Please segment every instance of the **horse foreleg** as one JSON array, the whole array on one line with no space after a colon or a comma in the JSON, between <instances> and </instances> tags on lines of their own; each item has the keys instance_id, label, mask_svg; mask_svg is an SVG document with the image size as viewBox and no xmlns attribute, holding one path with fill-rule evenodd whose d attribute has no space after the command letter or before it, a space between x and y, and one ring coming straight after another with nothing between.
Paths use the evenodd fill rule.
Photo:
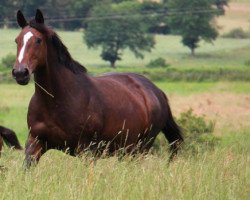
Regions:
<instances>
[{"instance_id":1,"label":"horse foreleg","mask_svg":"<svg viewBox=\"0 0 250 200\"><path fill-rule=\"evenodd\" d=\"M24 166L25 168L29 168L32 164L37 164L41 156L45 153L46 149L44 143L36 138L34 138L30 135L26 143L25 150L25 157Z\"/></svg>"}]
</instances>

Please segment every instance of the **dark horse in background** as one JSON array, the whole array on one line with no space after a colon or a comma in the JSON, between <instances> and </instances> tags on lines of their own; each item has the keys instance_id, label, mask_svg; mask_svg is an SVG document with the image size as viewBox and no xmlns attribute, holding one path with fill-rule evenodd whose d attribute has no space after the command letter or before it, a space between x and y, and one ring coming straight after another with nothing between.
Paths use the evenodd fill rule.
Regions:
<instances>
[{"instance_id":1,"label":"dark horse in background","mask_svg":"<svg viewBox=\"0 0 250 200\"><path fill-rule=\"evenodd\" d=\"M0 156L1 154L2 149L3 145L3 141L4 142L6 143L8 147L13 147L13 148L18 150L22 150L22 148L14 131L3 126L0 126Z\"/></svg>"},{"instance_id":2,"label":"dark horse in background","mask_svg":"<svg viewBox=\"0 0 250 200\"><path fill-rule=\"evenodd\" d=\"M73 59L67 49L54 31L44 24L44 17L40 10L37 10L35 18L29 22L26 21L20 10L17 14L17 20L19 25L22 29L16 40L17 46L17 58L12 73L18 84L25 85L29 83L31 73L34 73L35 91L29 105L27 120L30 131L27 140L25 150L27 166L30 166L31 162L36 161L49 149L67 150L69 154L74 155L87 149L95 150L101 146L105 148L107 153L112 154L122 148L126 153L143 152L147 152L152 145L159 132L162 131L169 142L172 156L176 153L178 148L183 140L180 129L173 118L167 98L164 93L151 82L141 75L130 73L115 73L94 77L90 76L86 71L86 69Z\"/></svg>"}]
</instances>

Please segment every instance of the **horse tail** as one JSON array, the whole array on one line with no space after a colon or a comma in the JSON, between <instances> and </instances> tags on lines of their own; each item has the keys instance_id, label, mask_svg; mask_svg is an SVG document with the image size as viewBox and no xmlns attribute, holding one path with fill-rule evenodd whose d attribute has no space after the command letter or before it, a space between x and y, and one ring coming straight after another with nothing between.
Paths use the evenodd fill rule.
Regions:
<instances>
[{"instance_id":1,"label":"horse tail","mask_svg":"<svg viewBox=\"0 0 250 200\"><path fill-rule=\"evenodd\" d=\"M181 129L175 121L173 116L169 105L168 100L165 94L163 93L167 102L166 104L167 106L167 115L166 122L165 126L162 131L164 134L170 145L170 160L174 159L173 158L177 153L181 145L184 141L182 134L182 130Z\"/></svg>"},{"instance_id":2,"label":"horse tail","mask_svg":"<svg viewBox=\"0 0 250 200\"><path fill-rule=\"evenodd\" d=\"M14 149L21 150L23 149L19 142L17 137L14 131L12 131L12 130L2 126L0 126L0 150L3 144L3 140L6 143L8 147L14 147Z\"/></svg>"}]
</instances>

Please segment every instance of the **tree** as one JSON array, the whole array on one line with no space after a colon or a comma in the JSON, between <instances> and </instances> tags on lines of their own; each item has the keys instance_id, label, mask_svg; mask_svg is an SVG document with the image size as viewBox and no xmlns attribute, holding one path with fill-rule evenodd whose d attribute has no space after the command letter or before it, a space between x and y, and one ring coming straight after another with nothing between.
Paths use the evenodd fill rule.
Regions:
<instances>
[{"instance_id":1,"label":"tree","mask_svg":"<svg viewBox=\"0 0 250 200\"><path fill-rule=\"evenodd\" d=\"M169 34L170 32L169 26L167 25L166 20L166 14L167 8L166 10L165 4L153 1L142 1L140 7L140 13L144 16L143 19L147 29L149 33L164 34Z\"/></svg>"},{"instance_id":2,"label":"tree","mask_svg":"<svg viewBox=\"0 0 250 200\"><path fill-rule=\"evenodd\" d=\"M20 2L22 2L21 8L20 6L19 10L20 8L24 14L25 13L26 16L33 16L35 13L36 9L41 8L45 2L44 0L25 0Z\"/></svg>"},{"instance_id":3,"label":"tree","mask_svg":"<svg viewBox=\"0 0 250 200\"><path fill-rule=\"evenodd\" d=\"M143 58L142 51L149 51L153 48L154 44L154 39L152 35L148 35L144 26L142 18L138 13L140 7L140 3L133 1L127 1L115 4L113 3L109 3L99 4L92 9L91 16L91 20L88 22L84 37L87 45L90 48L95 48L101 46L102 50L101 56L103 60L110 62L112 68L116 68L115 64L117 60L121 60L123 50L128 49L133 52L135 56L139 58Z\"/></svg>"},{"instance_id":4,"label":"tree","mask_svg":"<svg viewBox=\"0 0 250 200\"><path fill-rule=\"evenodd\" d=\"M214 22L214 19L216 16L224 14L224 6L227 5L227 0L168 0L167 5L169 9L169 24L172 30L181 35L183 44L191 49L191 54L193 55L195 54L195 50L198 46L199 41L203 40L207 42L211 42L217 38L218 34L217 28Z\"/></svg>"},{"instance_id":5,"label":"tree","mask_svg":"<svg viewBox=\"0 0 250 200\"><path fill-rule=\"evenodd\" d=\"M16 22L15 18L16 14L16 11L20 9L28 18L33 16L37 8L41 9L45 15L45 17L49 17L49 24L54 27L62 29L73 30L81 28L87 28L87 21L91 11L94 6L103 3L107 2L107 0L46 0L24 0L20 1L14 0L0 0L0 26L7 27L16 27ZM127 0L110 0L110 2L116 4L129 1ZM148 2L147 4L154 4ZM150 20L144 19L148 22ZM156 5L159 3L153 3Z\"/></svg>"},{"instance_id":6,"label":"tree","mask_svg":"<svg viewBox=\"0 0 250 200\"><path fill-rule=\"evenodd\" d=\"M14 2L13 0L1 0L0 5L0 19L1 23L0 26L3 27L1 26L5 27L9 27L13 26L13 23L10 22L13 21L13 16L17 15L16 14L16 9L18 8L19 4L18 2Z\"/></svg>"}]
</instances>

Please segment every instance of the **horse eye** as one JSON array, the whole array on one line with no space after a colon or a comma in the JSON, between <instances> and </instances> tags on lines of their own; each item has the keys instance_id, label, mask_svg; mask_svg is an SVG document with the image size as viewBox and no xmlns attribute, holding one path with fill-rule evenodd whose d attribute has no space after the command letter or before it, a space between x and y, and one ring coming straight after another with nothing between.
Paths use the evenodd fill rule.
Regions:
<instances>
[{"instance_id":1,"label":"horse eye","mask_svg":"<svg viewBox=\"0 0 250 200\"><path fill-rule=\"evenodd\" d=\"M39 44L43 41L42 40L41 38L37 38L36 41L37 44Z\"/></svg>"}]
</instances>

